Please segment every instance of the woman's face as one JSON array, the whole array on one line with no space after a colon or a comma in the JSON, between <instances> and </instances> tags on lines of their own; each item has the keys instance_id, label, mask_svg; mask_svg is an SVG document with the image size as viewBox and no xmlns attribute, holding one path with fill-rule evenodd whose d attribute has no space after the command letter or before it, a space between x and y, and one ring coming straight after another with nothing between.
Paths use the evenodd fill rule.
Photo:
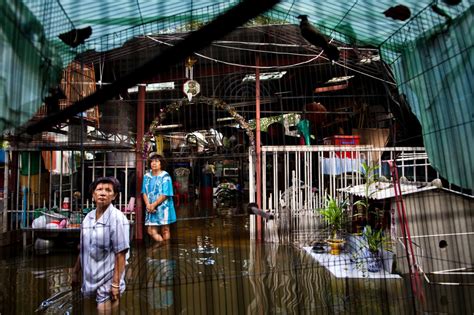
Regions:
<instances>
[{"instance_id":1,"label":"woman's face","mask_svg":"<svg viewBox=\"0 0 474 315\"><path fill-rule=\"evenodd\" d=\"M117 194L114 191L113 185L110 183L99 183L95 189L93 193L93 198L98 208L107 208L115 198Z\"/></svg>"},{"instance_id":2,"label":"woman's face","mask_svg":"<svg viewBox=\"0 0 474 315\"><path fill-rule=\"evenodd\" d=\"M152 159L154 160L151 160L150 165L152 170L161 170L161 164L160 160L156 159Z\"/></svg>"}]
</instances>

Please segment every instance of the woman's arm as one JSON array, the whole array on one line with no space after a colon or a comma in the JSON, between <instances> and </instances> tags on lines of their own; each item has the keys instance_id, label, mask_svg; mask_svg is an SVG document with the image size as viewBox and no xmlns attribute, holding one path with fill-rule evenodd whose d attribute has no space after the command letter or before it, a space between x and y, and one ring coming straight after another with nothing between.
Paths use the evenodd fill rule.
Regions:
<instances>
[{"instance_id":1,"label":"woman's arm","mask_svg":"<svg viewBox=\"0 0 474 315\"><path fill-rule=\"evenodd\" d=\"M159 205L167 199L168 197L164 195L160 195L155 202L150 205L154 208L152 209L154 209L158 207L158 205Z\"/></svg>"},{"instance_id":2,"label":"woman's arm","mask_svg":"<svg viewBox=\"0 0 474 315\"><path fill-rule=\"evenodd\" d=\"M151 203L150 202L146 194L143 194L143 199L144 199L147 212L152 213L156 212L156 209L160 203L161 204L166 198L166 196L159 196L155 202Z\"/></svg>"},{"instance_id":3,"label":"woman's arm","mask_svg":"<svg viewBox=\"0 0 474 315\"><path fill-rule=\"evenodd\" d=\"M159 189L159 194L160 194L155 202L151 204L151 205L154 210L156 208L167 199L172 197L173 193L172 192L172 181L170 176L166 173Z\"/></svg>"},{"instance_id":4,"label":"woman's arm","mask_svg":"<svg viewBox=\"0 0 474 315\"><path fill-rule=\"evenodd\" d=\"M143 195L143 199L145 203L145 206L147 210L147 212L150 205L149 200L146 193L141 194Z\"/></svg>"},{"instance_id":5,"label":"woman's arm","mask_svg":"<svg viewBox=\"0 0 474 315\"><path fill-rule=\"evenodd\" d=\"M126 254L128 250L129 249L127 249L115 254L115 259L113 276L112 280L111 291L110 289L112 300L114 301L118 299L120 295L120 283L121 277L125 269Z\"/></svg>"},{"instance_id":6,"label":"woman's arm","mask_svg":"<svg viewBox=\"0 0 474 315\"><path fill-rule=\"evenodd\" d=\"M150 201L147 195L148 190L147 187L148 182L146 176L147 175L146 173L143 179L142 186L142 191L141 191L145 205L146 211L149 212L150 205Z\"/></svg>"}]
</instances>

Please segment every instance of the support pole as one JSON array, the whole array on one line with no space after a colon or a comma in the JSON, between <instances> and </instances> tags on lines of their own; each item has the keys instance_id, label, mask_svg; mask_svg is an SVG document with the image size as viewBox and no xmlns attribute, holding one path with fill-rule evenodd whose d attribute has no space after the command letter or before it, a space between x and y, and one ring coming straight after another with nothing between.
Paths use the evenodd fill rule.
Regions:
<instances>
[{"instance_id":1,"label":"support pole","mask_svg":"<svg viewBox=\"0 0 474 315\"><path fill-rule=\"evenodd\" d=\"M3 185L4 189L3 194L3 206L2 219L1 224L2 222L1 231L2 233L6 233L8 230L8 208L9 204L8 203L10 192L15 190L10 188L10 182L14 176L9 177L10 171L9 172L11 162L9 156L8 152L6 149L4 152L0 151L0 154L4 154L4 159L5 163L4 170L4 181ZM10 203L12 210L13 208L13 199Z\"/></svg>"},{"instance_id":2,"label":"support pole","mask_svg":"<svg viewBox=\"0 0 474 315\"><path fill-rule=\"evenodd\" d=\"M261 208L262 191L261 166L261 145L260 122L260 71L259 67L260 63L260 57L258 53L256 56L256 69L255 73L256 77L256 168L256 190L257 194L256 201L258 208ZM260 216L256 216L257 241L262 241L262 219Z\"/></svg>"},{"instance_id":3,"label":"support pole","mask_svg":"<svg viewBox=\"0 0 474 315\"><path fill-rule=\"evenodd\" d=\"M143 180L144 167L143 162L145 157L143 157L142 149L144 133L145 117L145 108L146 88L146 84L139 84L138 87L137 118L137 128L136 151L136 200L137 204L135 216L135 236L137 240L143 240L143 204L141 196L141 184Z\"/></svg>"}]
</instances>

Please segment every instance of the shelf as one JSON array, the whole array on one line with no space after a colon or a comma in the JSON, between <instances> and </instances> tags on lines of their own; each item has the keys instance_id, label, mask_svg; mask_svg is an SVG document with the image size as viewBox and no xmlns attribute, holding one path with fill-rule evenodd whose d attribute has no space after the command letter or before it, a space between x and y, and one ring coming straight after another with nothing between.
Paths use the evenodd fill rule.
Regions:
<instances>
[{"instance_id":1,"label":"shelf","mask_svg":"<svg viewBox=\"0 0 474 315\"><path fill-rule=\"evenodd\" d=\"M125 169L134 169L137 167L135 166L116 165L106 165L104 166L108 169L118 168ZM103 167L103 164L98 164L96 163L94 167L96 169ZM93 166L92 165L88 165L87 168L93 168Z\"/></svg>"}]
</instances>

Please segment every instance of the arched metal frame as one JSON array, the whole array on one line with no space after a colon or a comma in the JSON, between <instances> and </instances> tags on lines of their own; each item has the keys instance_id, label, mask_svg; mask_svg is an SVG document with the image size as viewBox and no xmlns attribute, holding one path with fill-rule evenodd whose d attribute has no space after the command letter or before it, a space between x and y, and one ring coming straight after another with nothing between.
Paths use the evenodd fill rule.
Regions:
<instances>
[{"instance_id":1,"label":"arched metal frame","mask_svg":"<svg viewBox=\"0 0 474 315\"><path fill-rule=\"evenodd\" d=\"M226 110L245 131L249 138L250 145L252 149L255 147L255 137L253 132L250 127L249 123L233 108L223 101L218 99L205 97L199 97L195 98L193 102L190 102L186 99L169 104L160 115L155 118L150 125L149 129L145 134L142 142L143 146L142 148L143 156L146 157L150 151L151 145L151 141L154 137L158 128L162 123L168 113L172 112L177 110L183 106L189 105L193 103L205 103L212 106Z\"/></svg>"}]
</instances>

